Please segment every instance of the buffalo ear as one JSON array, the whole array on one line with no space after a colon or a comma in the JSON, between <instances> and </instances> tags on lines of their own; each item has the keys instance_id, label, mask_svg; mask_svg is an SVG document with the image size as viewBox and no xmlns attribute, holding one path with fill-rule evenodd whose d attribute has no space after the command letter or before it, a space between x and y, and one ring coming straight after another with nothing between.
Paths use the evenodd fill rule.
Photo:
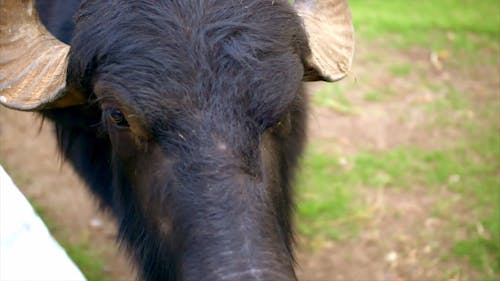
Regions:
<instances>
[{"instance_id":1,"label":"buffalo ear","mask_svg":"<svg viewBox=\"0 0 500 281\"><path fill-rule=\"evenodd\" d=\"M53 37L40 22L33 0L0 0L0 104L13 109L29 111L50 107L63 107L83 103L84 99L71 91L66 90L66 80L67 58L70 47Z\"/></svg>"},{"instance_id":2,"label":"buffalo ear","mask_svg":"<svg viewBox=\"0 0 500 281\"><path fill-rule=\"evenodd\" d=\"M347 0L296 0L294 6L298 15L302 18L308 38L309 47L311 52L306 58L303 81L315 81L319 80L330 81L336 81L345 77L350 70L354 53L354 32L351 15Z\"/></svg>"}]
</instances>

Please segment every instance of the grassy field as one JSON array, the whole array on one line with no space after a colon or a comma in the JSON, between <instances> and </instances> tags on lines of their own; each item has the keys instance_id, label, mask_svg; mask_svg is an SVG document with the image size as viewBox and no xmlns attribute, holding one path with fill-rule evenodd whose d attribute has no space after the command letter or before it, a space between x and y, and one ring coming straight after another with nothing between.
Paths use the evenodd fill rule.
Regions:
<instances>
[{"instance_id":1,"label":"grassy field","mask_svg":"<svg viewBox=\"0 0 500 281\"><path fill-rule=\"evenodd\" d=\"M354 63L353 79L322 87L313 97L314 106L332 111L332 124L337 118L357 120L376 109L385 114L393 110L389 117L398 121L387 136L389 144L381 148L366 142L352 141L347 150L341 141L342 133L327 140L314 135L303 163L304 169L299 180L298 199L298 223L300 232L311 241L334 241L337 245L362 234L376 216L377 209L364 200L366 194L377 190L405 193L420 190L427 196L446 192L447 197L435 198L426 219L437 219L443 222L436 239L443 242L437 262L455 267L432 275L434 280L463 279L498 280L500 272L500 91L498 87L500 48L500 2L495 0L471 1L441 0L437 1L363 0L350 0L356 31L359 52ZM391 143L392 133L396 138L401 131L409 131L415 136L402 141ZM377 123L377 114L365 125L367 129ZM404 108L400 113L394 108ZM405 218L400 221L404 228Z\"/></svg>"},{"instance_id":2,"label":"grassy field","mask_svg":"<svg viewBox=\"0 0 500 281\"><path fill-rule=\"evenodd\" d=\"M426 0L410 2L406 1L390 0L385 1L379 0L351 0L350 2L356 30L360 37L374 39L384 38L384 42L389 37L393 43L398 43L397 47L410 47L416 45L426 46L435 49L452 47L469 51L474 51L485 47L485 44L498 49L496 42L500 34L499 3L495 0L463 0L459 1L453 0L440 0L436 1ZM450 38L454 41L450 44Z\"/></svg>"}]
</instances>

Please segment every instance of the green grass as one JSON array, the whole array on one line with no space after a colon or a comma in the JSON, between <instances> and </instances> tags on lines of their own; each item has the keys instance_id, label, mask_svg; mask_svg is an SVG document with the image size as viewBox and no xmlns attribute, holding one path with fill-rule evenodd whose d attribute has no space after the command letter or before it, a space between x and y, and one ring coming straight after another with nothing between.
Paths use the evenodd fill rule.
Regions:
<instances>
[{"instance_id":1,"label":"green grass","mask_svg":"<svg viewBox=\"0 0 500 281\"><path fill-rule=\"evenodd\" d=\"M298 183L298 200L297 213L299 217L299 231L308 236L318 236L335 239L340 239L355 234L360 222L364 220L369 219L370 215L363 206L358 205L356 201L356 188L365 186L374 187L384 187L403 188L407 187L412 178L419 152L414 149L406 149L402 148L384 153L365 152L349 158L344 158L344 164L335 156L323 153L317 148L311 147L306 153Z\"/></svg>"},{"instance_id":2,"label":"green grass","mask_svg":"<svg viewBox=\"0 0 500 281\"><path fill-rule=\"evenodd\" d=\"M61 243L70 257L77 265L85 276L89 281L110 281L112 280L105 271L104 266L104 261L92 246L87 243L80 242L79 244Z\"/></svg>"},{"instance_id":3,"label":"green grass","mask_svg":"<svg viewBox=\"0 0 500 281\"><path fill-rule=\"evenodd\" d=\"M389 66L388 71L393 75L399 77L405 77L409 75L411 73L412 69L412 65L408 64L397 64Z\"/></svg>"},{"instance_id":4,"label":"green grass","mask_svg":"<svg viewBox=\"0 0 500 281\"><path fill-rule=\"evenodd\" d=\"M303 160L303 168L299 179L298 190L299 195L297 210L300 218L298 226L301 233L310 237L315 236L322 236L328 238L336 239L341 238L352 232L352 227L356 225L355 221L345 219L355 216L356 210L352 203L354 194L346 188L348 186L337 180L338 175L335 171L340 168L337 161L332 157L309 150Z\"/></svg>"},{"instance_id":5,"label":"green grass","mask_svg":"<svg viewBox=\"0 0 500 281\"><path fill-rule=\"evenodd\" d=\"M500 34L500 1L494 0L464 0L460 1L452 0L430 0L412 1L390 0L350 0L350 4L356 31L360 36L368 38L378 38L382 36L386 39L392 38L391 42L403 46L419 45L430 47L435 50L450 47L470 51L474 51L478 49L491 47L498 48L498 38Z\"/></svg>"},{"instance_id":6,"label":"green grass","mask_svg":"<svg viewBox=\"0 0 500 281\"><path fill-rule=\"evenodd\" d=\"M298 196L299 231L310 237L319 236L328 238L339 239L354 235L361 227L364 221L371 218L366 206L358 205L357 192L362 188L395 188L404 190L417 186L425 186L430 193L440 188L446 188L453 194L460 195L458 200L438 200L430 213L452 223L448 235L452 244L451 257L463 259L482 274L483 280L493 280L500 272L500 175L500 125L498 121L499 104L494 102L477 105L471 102L466 95L449 86L444 96L428 105L428 113L448 121L447 126L452 126L462 137L451 140L450 144L440 148L430 149L411 144L384 151L373 151L361 150L351 156L344 159L344 166L339 161L339 155L324 153L319 146L311 145L305 156L304 169L299 179ZM453 114L467 109L474 110L476 117L454 120ZM467 229L467 236L459 239L453 235L454 228ZM468 218L464 222L464 214ZM443 128L441 122L438 128Z\"/></svg>"},{"instance_id":7,"label":"green grass","mask_svg":"<svg viewBox=\"0 0 500 281\"><path fill-rule=\"evenodd\" d=\"M41 205L37 204L35 199L31 198L27 198L35 211L42 219L52 235L56 236L57 240L64 249L73 262L74 262L89 281L110 281L112 280L104 270L104 260L96 250L92 246L85 242L72 243L62 238L61 230L56 223L49 219L45 209Z\"/></svg>"},{"instance_id":8,"label":"green grass","mask_svg":"<svg viewBox=\"0 0 500 281\"><path fill-rule=\"evenodd\" d=\"M320 106L332 109L340 113L345 114L358 114L358 109L354 107L352 103L345 95L344 84L326 84L321 90L315 93L312 99L314 104Z\"/></svg>"},{"instance_id":9,"label":"green grass","mask_svg":"<svg viewBox=\"0 0 500 281\"><path fill-rule=\"evenodd\" d=\"M448 113L452 111L456 111L465 109L469 107L466 94L459 91L452 85L445 85L446 88L444 96L440 97L433 102L428 104L427 107L428 110L437 113L441 112Z\"/></svg>"},{"instance_id":10,"label":"green grass","mask_svg":"<svg viewBox=\"0 0 500 281\"><path fill-rule=\"evenodd\" d=\"M357 205L356 192L359 187L410 188L414 186L426 186L430 193L436 188L444 186L453 192L460 194L467 199L460 202L461 209L480 220L472 221L460 226L474 228L479 221L487 235L470 231L467 239L454 241L453 252L456 256L466 259L478 270L484 273L488 278L500 272L498 261L500 261L500 217L498 208L500 200L500 179L497 174L500 169L500 137L492 135L439 150L426 150L415 147L402 147L384 152L362 152L348 158L349 168L343 167L335 156L326 154L314 149L308 151L304 160L304 168L299 180L297 213L299 217L299 230L308 237L317 236L335 239L340 239L355 234L363 221L370 218L370 214L365 212L366 207ZM438 206L434 214L447 219L460 219L461 214L455 214L453 203L443 205Z\"/></svg>"},{"instance_id":11,"label":"green grass","mask_svg":"<svg viewBox=\"0 0 500 281\"><path fill-rule=\"evenodd\" d=\"M500 273L500 177L498 173L500 169L500 127L496 119L488 118L491 110L496 111L498 116L498 104L486 105L489 109L481 111L477 121L470 121L476 126L467 126L470 132L464 146L460 150L463 156L454 168L460 175L460 181L449 187L467 197L465 204L469 212L478 219L468 223L468 237L455 242L453 248L454 254L465 259L478 270L484 273L484 280L494 280ZM478 231L478 224L484 230Z\"/></svg>"},{"instance_id":12,"label":"green grass","mask_svg":"<svg viewBox=\"0 0 500 281\"><path fill-rule=\"evenodd\" d=\"M378 88L374 88L364 93L363 98L365 101L374 102L383 102L389 100L397 95L397 94L393 89L385 87Z\"/></svg>"}]
</instances>

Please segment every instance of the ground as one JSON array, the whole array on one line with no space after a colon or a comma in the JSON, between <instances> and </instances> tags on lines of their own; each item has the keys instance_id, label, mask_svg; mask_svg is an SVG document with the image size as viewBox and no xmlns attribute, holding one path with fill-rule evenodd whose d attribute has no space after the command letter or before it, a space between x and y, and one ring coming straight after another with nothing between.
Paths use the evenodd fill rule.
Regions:
<instances>
[{"instance_id":1,"label":"ground","mask_svg":"<svg viewBox=\"0 0 500 281\"><path fill-rule=\"evenodd\" d=\"M467 0L458 8L451 0L423 1L421 6L404 7L403 1L385 1L384 9L376 10L369 1L352 0L352 6L358 32L356 54L352 75L337 84L309 83L307 87L312 101L309 131L309 144L297 183L297 270L300 280L454 280L500 280L500 123L500 91L499 4L493 0L479 5ZM58 155L50 127L34 114L18 112L0 108L0 161L48 224L56 237L68 251L90 280L134 280L134 273L124 253L115 242L115 226L106 214L100 212L82 183ZM421 17L396 17L391 10L414 9ZM493 12L493 20L476 23L481 16ZM433 10L447 11L436 20ZM479 10L477 19L467 4ZM419 31L408 37L408 29Z\"/></svg>"}]
</instances>

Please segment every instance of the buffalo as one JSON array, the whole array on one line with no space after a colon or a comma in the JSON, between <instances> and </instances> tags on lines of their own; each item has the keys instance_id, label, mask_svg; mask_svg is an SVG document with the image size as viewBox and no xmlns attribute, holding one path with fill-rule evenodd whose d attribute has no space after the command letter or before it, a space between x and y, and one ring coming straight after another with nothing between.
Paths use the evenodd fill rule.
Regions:
<instances>
[{"instance_id":1,"label":"buffalo","mask_svg":"<svg viewBox=\"0 0 500 281\"><path fill-rule=\"evenodd\" d=\"M293 209L293 177L304 146L308 103L302 81L335 81L344 77L350 69L354 50L352 22L347 0L297 0L293 5L287 0L109 0L66 1L0 0L0 104L15 110L34 111L53 123L60 152L84 181L103 207L113 215L119 227L119 239L127 248L143 280L295 280L291 213Z\"/></svg>"}]
</instances>

